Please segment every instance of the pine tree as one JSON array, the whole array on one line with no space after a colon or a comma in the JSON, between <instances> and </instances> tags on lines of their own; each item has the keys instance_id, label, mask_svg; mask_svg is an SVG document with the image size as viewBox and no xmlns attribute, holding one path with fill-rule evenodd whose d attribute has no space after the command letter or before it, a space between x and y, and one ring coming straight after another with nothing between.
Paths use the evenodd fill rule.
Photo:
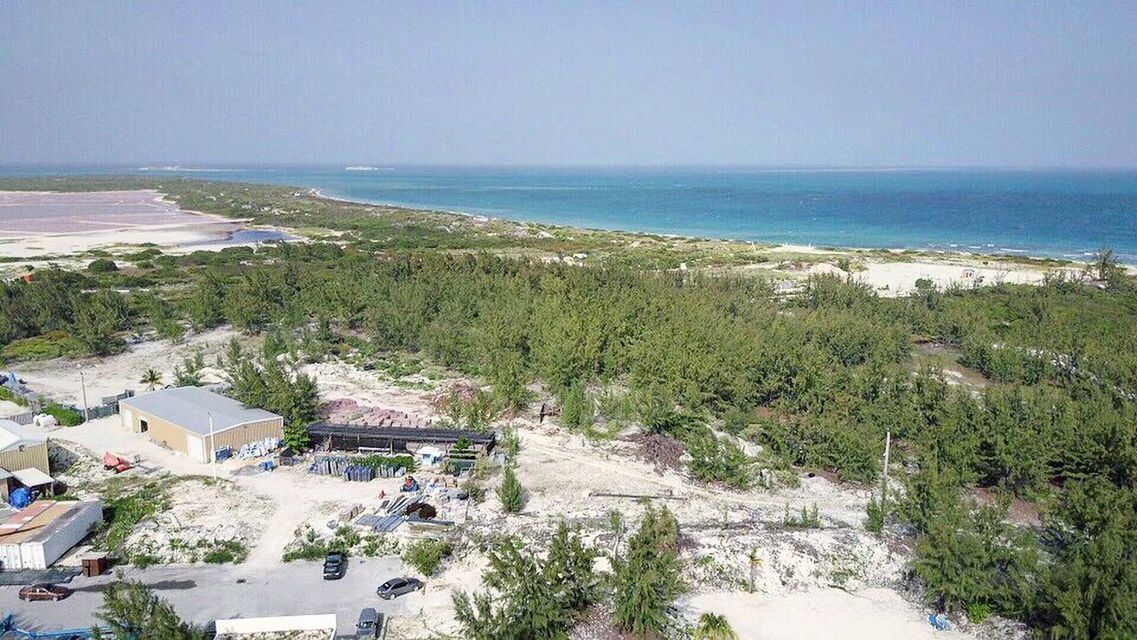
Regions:
<instances>
[{"instance_id":1,"label":"pine tree","mask_svg":"<svg viewBox=\"0 0 1137 640\"><path fill-rule=\"evenodd\" d=\"M657 511L649 507L637 532L629 541L626 559L618 564L615 575L615 621L624 631L643 636L662 634L669 623L668 611L675 599L683 591L679 575L678 544L678 525L673 515L665 508Z\"/></svg>"},{"instance_id":2,"label":"pine tree","mask_svg":"<svg viewBox=\"0 0 1137 640\"><path fill-rule=\"evenodd\" d=\"M562 523L550 544L546 559L512 538L507 538L488 552L489 567L481 579L489 591L470 595L459 590L453 597L456 618L463 629L462 637L474 640L521 640L566 638L577 613L593 602L598 594L599 581L591 569L596 552L583 544L578 532L572 531Z\"/></svg>"},{"instance_id":3,"label":"pine tree","mask_svg":"<svg viewBox=\"0 0 1137 640\"><path fill-rule=\"evenodd\" d=\"M168 602L156 596L142 584L131 582L115 582L104 591L104 605L96 615L106 626L106 630L96 630L93 637L97 640L202 640L206 637L202 630L181 620Z\"/></svg>"},{"instance_id":4,"label":"pine tree","mask_svg":"<svg viewBox=\"0 0 1137 640\"><path fill-rule=\"evenodd\" d=\"M512 465L507 465L504 470L502 483L497 492L502 504L503 509L508 513L513 513L520 512L524 505L524 499L523 490L516 476L515 470Z\"/></svg>"}]
</instances>

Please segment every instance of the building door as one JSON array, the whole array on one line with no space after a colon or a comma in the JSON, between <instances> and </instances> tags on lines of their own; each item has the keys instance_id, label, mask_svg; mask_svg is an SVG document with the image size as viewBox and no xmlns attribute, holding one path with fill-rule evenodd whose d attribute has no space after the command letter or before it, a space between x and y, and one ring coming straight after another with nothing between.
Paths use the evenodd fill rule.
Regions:
<instances>
[{"instance_id":1,"label":"building door","mask_svg":"<svg viewBox=\"0 0 1137 640\"><path fill-rule=\"evenodd\" d=\"M145 434L148 430L148 424L147 420L143 419L140 419L140 432Z\"/></svg>"}]
</instances>

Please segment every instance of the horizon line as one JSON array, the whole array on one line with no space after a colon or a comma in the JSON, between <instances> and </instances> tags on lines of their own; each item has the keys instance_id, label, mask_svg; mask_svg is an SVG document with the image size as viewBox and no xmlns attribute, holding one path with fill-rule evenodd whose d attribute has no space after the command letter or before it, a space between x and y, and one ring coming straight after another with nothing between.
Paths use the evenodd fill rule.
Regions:
<instances>
[{"instance_id":1,"label":"horizon line","mask_svg":"<svg viewBox=\"0 0 1137 640\"><path fill-rule=\"evenodd\" d=\"M816 172L962 171L975 170L1000 171L1137 171L1137 166L1095 165L1001 165L979 164L970 165L928 164L898 165L788 164L702 163L681 164L675 163L434 163L350 162L192 162L44 162L0 162L0 169L118 169L128 171L149 171L170 173L200 171L240 171L252 169L335 169L344 170L348 167L368 167L362 170L387 171L402 169L566 169L599 170L697 170Z\"/></svg>"}]
</instances>

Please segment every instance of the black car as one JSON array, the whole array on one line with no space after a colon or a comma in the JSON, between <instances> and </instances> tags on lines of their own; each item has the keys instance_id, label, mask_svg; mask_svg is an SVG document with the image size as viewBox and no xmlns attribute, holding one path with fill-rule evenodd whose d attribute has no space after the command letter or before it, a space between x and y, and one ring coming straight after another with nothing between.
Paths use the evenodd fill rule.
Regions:
<instances>
[{"instance_id":1,"label":"black car","mask_svg":"<svg viewBox=\"0 0 1137 640\"><path fill-rule=\"evenodd\" d=\"M335 580L343 577L346 570L347 560L345 555L337 552L327 554L323 567L323 578L326 580Z\"/></svg>"},{"instance_id":2,"label":"black car","mask_svg":"<svg viewBox=\"0 0 1137 640\"><path fill-rule=\"evenodd\" d=\"M383 614L379 613L373 608L365 608L361 610L356 627L356 640L374 640L378 635L383 625Z\"/></svg>"},{"instance_id":3,"label":"black car","mask_svg":"<svg viewBox=\"0 0 1137 640\"><path fill-rule=\"evenodd\" d=\"M377 588L377 595L382 598L389 600L408 593L422 589L425 585L422 581L415 578L405 577L398 577L387 581Z\"/></svg>"}]
</instances>

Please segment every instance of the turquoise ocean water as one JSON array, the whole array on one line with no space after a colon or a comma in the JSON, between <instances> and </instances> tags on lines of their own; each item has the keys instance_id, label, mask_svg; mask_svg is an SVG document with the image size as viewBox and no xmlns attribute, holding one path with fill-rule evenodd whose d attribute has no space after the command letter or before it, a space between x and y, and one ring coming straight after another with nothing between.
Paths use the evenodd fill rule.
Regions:
<instances>
[{"instance_id":1,"label":"turquoise ocean water","mask_svg":"<svg viewBox=\"0 0 1137 640\"><path fill-rule=\"evenodd\" d=\"M1137 170L1098 171L936 170L621 169L382 167L353 171L342 167L257 167L166 170L102 167L0 169L0 175L124 172L152 175L185 175L206 179L274 183L316 188L328 195L367 202L388 203L566 225L770 242L833 246L933 249L1084 259L1103 248L1112 248L1124 262L1137 263Z\"/></svg>"}]
</instances>

